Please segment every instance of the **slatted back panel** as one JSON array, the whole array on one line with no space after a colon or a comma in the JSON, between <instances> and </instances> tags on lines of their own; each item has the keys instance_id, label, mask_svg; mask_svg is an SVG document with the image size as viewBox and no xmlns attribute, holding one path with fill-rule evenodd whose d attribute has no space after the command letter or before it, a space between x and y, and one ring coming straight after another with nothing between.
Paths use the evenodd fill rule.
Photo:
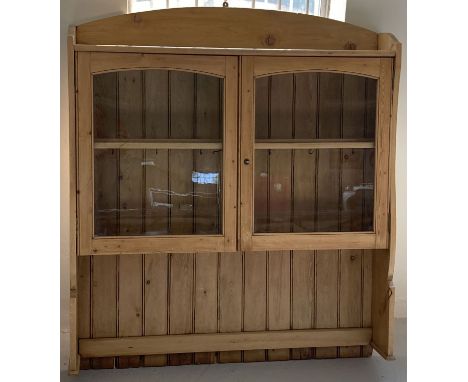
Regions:
<instances>
[{"instance_id":1,"label":"slatted back panel","mask_svg":"<svg viewBox=\"0 0 468 382\"><path fill-rule=\"evenodd\" d=\"M205 333L320 328L367 327L371 326L372 251L344 251L301 251L136 255L79 257L79 338L87 338L192 333ZM339 209L345 185L373 179L371 159L357 150L342 149L307 152L300 150L257 151L255 164L256 178L255 208L267 217L265 222L257 222L296 232L337 224L337 231L366 225L364 210L373 208L364 195L351 210ZM219 225L219 206L192 198L193 210L162 210L148 217L148 187L156 185L189 194L206 192L204 185L191 183L191 171L211 171L220 167L221 154L203 150L199 151L171 150L120 151L98 150L96 176L106 197L96 193L96 205L111 211L100 223L110 232L132 232L159 231L179 233L198 233ZM219 131L210 128L222 116L222 87L219 80L187 73L169 74L163 71L108 73L95 86L95 124L106 120L106 136L168 138L219 138ZM305 73L264 78L257 84L257 138L326 138L334 128L334 137L352 138L360 128L370 135L368 128L375 119L372 105L366 105L365 112L356 115L353 108L345 109L343 100L372 99L374 89L365 78L347 79L343 76ZM370 355L370 347L342 347L260 350L107 358L81 360L81 367L120 367L178 365L196 363L231 362L361 356ZM310 219L303 211L317 215L321 209L337 210L338 216L328 221ZM140 163L150 160L169 173L166 179L155 179L153 173ZM319 110L326 96L338 100L335 110ZM160 203L187 203L170 194L158 195ZM155 87L171 95L154 102L152 91ZM330 174L330 163L340 170ZM129 108L140 112L128 115ZM286 112L292 116L288 119L282 118Z\"/></svg>"}]
</instances>

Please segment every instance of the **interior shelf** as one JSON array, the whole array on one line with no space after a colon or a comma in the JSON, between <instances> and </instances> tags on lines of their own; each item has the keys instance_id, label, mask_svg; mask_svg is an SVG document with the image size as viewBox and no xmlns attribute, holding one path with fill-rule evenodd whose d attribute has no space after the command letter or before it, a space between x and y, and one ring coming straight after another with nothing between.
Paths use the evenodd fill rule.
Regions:
<instances>
[{"instance_id":1,"label":"interior shelf","mask_svg":"<svg viewBox=\"0 0 468 382\"><path fill-rule=\"evenodd\" d=\"M217 139L141 139L96 139L94 142L94 148L97 149L205 149L222 150L222 142Z\"/></svg>"},{"instance_id":2,"label":"interior shelf","mask_svg":"<svg viewBox=\"0 0 468 382\"><path fill-rule=\"evenodd\" d=\"M350 139L333 140L327 139L257 139L255 142L255 149L353 149L353 148L357 149L374 148L375 144L374 140Z\"/></svg>"}]
</instances>

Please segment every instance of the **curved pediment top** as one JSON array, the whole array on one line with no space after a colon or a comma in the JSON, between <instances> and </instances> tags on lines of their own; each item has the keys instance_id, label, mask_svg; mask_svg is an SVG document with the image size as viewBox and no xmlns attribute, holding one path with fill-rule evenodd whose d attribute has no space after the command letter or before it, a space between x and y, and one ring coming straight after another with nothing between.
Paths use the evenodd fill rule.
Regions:
<instances>
[{"instance_id":1,"label":"curved pediment top","mask_svg":"<svg viewBox=\"0 0 468 382\"><path fill-rule=\"evenodd\" d=\"M81 24L76 29L76 43L94 45L164 46L179 47L296 49L347 50L378 50L378 33L351 24L320 17L287 12L237 8L201 8L176 8L121 15Z\"/></svg>"}]
</instances>

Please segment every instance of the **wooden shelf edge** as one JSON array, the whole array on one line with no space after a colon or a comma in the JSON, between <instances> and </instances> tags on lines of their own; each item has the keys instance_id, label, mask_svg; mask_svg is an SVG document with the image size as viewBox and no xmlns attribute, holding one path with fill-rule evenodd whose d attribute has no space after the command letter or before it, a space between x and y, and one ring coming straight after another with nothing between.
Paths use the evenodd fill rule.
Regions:
<instances>
[{"instance_id":1,"label":"wooden shelf edge","mask_svg":"<svg viewBox=\"0 0 468 382\"><path fill-rule=\"evenodd\" d=\"M215 140L199 140L195 139L191 140L170 140L144 139L140 140L112 139L107 140L101 139L96 139L93 144L95 149L205 149L222 150L223 146L222 142Z\"/></svg>"},{"instance_id":2,"label":"wooden shelf edge","mask_svg":"<svg viewBox=\"0 0 468 382\"><path fill-rule=\"evenodd\" d=\"M76 51L89 52L108 52L131 53L168 54L214 55L233 56L285 56L308 57L394 57L396 53L392 50L326 50L304 49L273 49L251 48L223 48L201 47L156 46L141 46L119 45L103 45L75 44L74 46Z\"/></svg>"},{"instance_id":3,"label":"wooden shelf edge","mask_svg":"<svg viewBox=\"0 0 468 382\"><path fill-rule=\"evenodd\" d=\"M82 357L97 357L120 356L165 354L202 352L288 348L317 347L344 346L354 346L367 345L371 342L372 328L347 328L345 329L325 329L293 330L250 332L199 334L171 335L132 337L93 339L80 339L79 344L79 352Z\"/></svg>"},{"instance_id":4,"label":"wooden shelf edge","mask_svg":"<svg viewBox=\"0 0 468 382\"><path fill-rule=\"evenodd\" d=\"M254 147L256 149L354 149L358 149L375 148L375 142L368 140L270 140L267 139L263 140L256 140Z\"/></svg>"}]
</instances>

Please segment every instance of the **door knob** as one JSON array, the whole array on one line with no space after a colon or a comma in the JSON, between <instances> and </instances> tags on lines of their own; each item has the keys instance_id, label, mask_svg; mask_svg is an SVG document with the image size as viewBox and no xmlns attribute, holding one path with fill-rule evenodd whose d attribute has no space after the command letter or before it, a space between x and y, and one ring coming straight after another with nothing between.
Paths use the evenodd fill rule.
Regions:
<instances>
[{"instance_id":1,"label":"door knob","mask_svg":"<svg viewBox=\"0 0 468 382\"><path fill-rule=\"evenodd\" d=\"M246 158L245 160L244 158L244 163L245 165L249 165L250 164L250 160Z\"/></svg>"}]
</instances>

